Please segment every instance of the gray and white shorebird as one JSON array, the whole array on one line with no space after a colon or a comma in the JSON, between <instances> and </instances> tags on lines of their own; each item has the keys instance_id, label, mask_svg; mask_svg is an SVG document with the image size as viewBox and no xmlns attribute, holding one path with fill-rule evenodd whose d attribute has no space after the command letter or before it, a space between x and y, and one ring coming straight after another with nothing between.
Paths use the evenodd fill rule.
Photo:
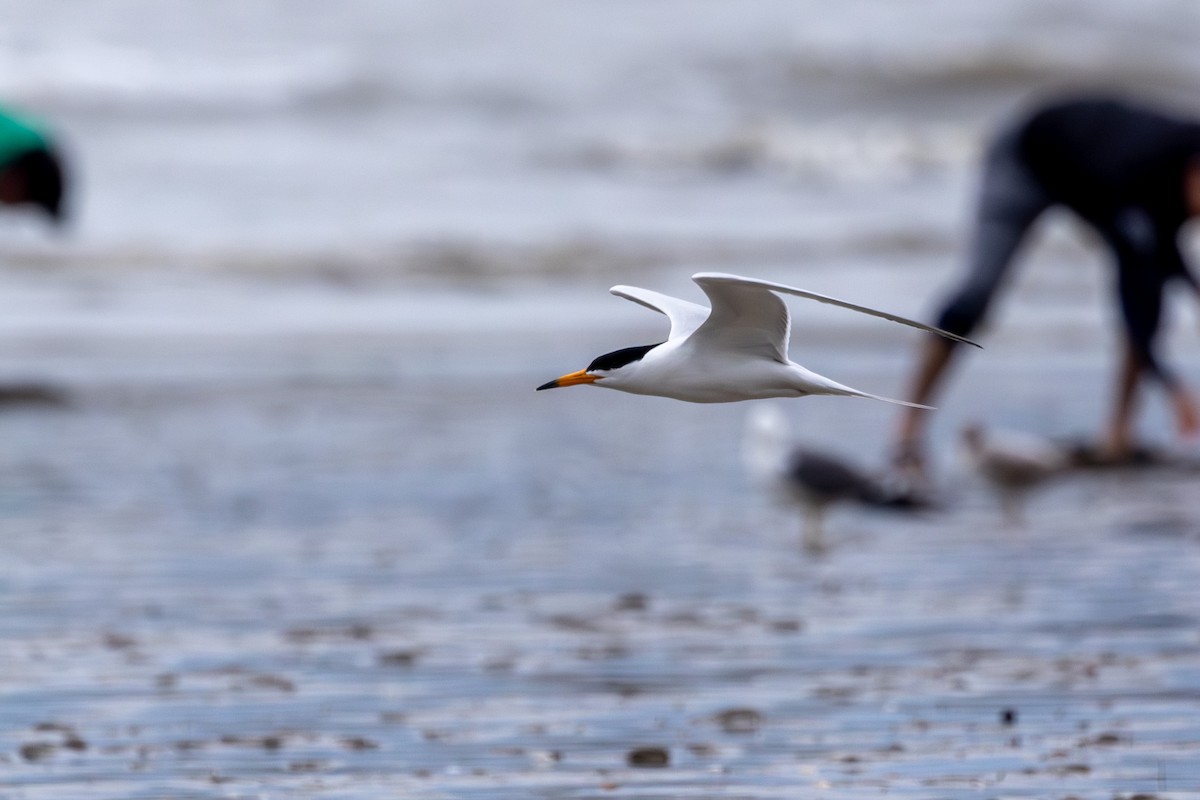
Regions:
<instances>
[{"instance_id":1,"label":"gray and white shorebird","mask_svg":"<svg viewBox=\"0 0 1200 800\"><path fill-rule=\"evenodd\" d=\"M693 279L709 299L711 308L646 289L619 285L609 291L667 316L671 329L665 342L625 348L598 356L587 368L563 376L539 386L538 390L585 384L637 394L660 396L698 403L717 403L769 398L823 395L862 397L924 408L928 406L882 397L846 386L809 370L789 359L790 315L780 295L794 295L878 317L979 347L963 337L904 317L781 284L723 273L706 272L693 275Z\"/></svg>"},{"instance_id":2,"label":"gray and white shorebird","mask_svg":"<svg viewBox=\"0 0 1200 800\"><path fill-rule=\"evenodd\" d=\"M776 501L800 506L803 511L802 540L805 550L817 553L825 550L824 521L828 510L835 505L848 504L898 511L916 511L933 507L929 499L891 485L838 455L799 443L793 439L790 427L781 409L772 403L752 406L747 418L743 449L743 459L748 472L761 484Z\"/></svg>"},{"instance_id":3,"label":"gray and white shorebird","mask_svg":"<svg viewBox=\"0 0 1200 800\"><path fill-rule=\"evenodd\" d=\"M1029 494L1071 466L1071 454L1067 449L1052 442L1026 433L1014 431L999 431L987 432L979 423L970 423L961 429L961 441L967 462L989 485L997 496L1006 521L1012 526L1021 526L1025 524L1024 510Z\"/></svg>"}]
</instances>

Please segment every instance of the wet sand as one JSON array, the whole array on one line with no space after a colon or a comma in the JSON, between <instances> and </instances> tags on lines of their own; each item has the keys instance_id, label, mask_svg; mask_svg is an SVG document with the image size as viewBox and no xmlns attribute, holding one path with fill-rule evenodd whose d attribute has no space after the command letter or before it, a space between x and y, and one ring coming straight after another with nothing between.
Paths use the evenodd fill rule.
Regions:
<instances>
[{"instance_id":1,"label":"wet sand","mask_svg":"<svg viewBox=\"0 0 1200 800\"><path fill-rule=\"evenodd\" d=\"M692 406L583 388L536 394L532 388L613 348L659 340L663 320L605 293L624 282L700 299L685 277L701 268L764 276L923 319L960 262L982 140L1032 94L1086 83L1200 108L1194 10L1179 0L884 3L663 0L653 3L378 3L206 2L201 13L149 0L87 5L9 0L0 33L0 96L55 128L79 178L64 236L16 213L0 217L0 402L0 467L0 800L147 798L1029 798L1200 797L1200 513L1193 474L1098 470L1061 479L1032 500L1026 529L1005 529L995 502L954 466L952 434L964 420L1074 438L1095 429L1109 383L1110 273L1078 233L1051 223L994 314L997 325L938 413L936 458L946 509L905 518L845 508L829 515L823 557L802 552L798 514L770 504L739 463L745 408ZM792 340L798 362L878 394L897 395L913 341L897 329L829 315L837 343L806 308ZM895 409L863 401L809 399L788 406L799 436L877 467ZM1171 359L1198 386L1194 305L1172 328ZM1147 440L1163 442L1167 425L1160 400L1148 401Z\"/></svg>"},{"instance_id":2,"label":"wet sand","mask_svg":"<svg viewBox=\"0 0 1200 800\"><path fill-rule=\"evenodd\" d=\"M1200 797L1200 522L1193 474L1177 470L1098 471L1066 477L1032 499L1026 529L1005 529L993 500L938 452L947 509L908 517L839 509L827 520L828 552L818 558L801 551L799 516L771 505L740 468L741 407L691 406L582 388L535 395L533 387L589 358L626 323L588 325L575 336L518 327L486 340L471 331L426 336L395 326L310 326L271 336L231 322L223 332L180 320L158 333L105 327L103 307L130 311L110 295L100 306L63 304L76 335L10 330L0 362L14 376L46 375L70 401L0 408L0 647L0 798L531 797ZM984 381L965 379L942 430L969 411L995 416L1026 406L1031 421L1090 422L1107 376L1096 353L1009 357L1002 342ZM893 409L866 401L808 399L787 407L797 429L878 465ZM908 342L866 338L823 350L810 364L856 386L894 392Z\"/></svg>"}]
</instances>

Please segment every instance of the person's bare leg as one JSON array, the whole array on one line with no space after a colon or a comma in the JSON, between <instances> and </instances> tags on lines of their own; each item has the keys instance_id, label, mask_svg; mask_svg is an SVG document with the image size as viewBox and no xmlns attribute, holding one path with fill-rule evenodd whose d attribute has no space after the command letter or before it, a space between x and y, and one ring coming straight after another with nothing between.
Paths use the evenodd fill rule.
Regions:
<instances>
[{"instance_id":1,"label":"person's bare leg","mask_svg":"<svg viewBox=\"0 0 1200 800\"><path fill-rule=\"evenodd\" d=\"M956 349L953 343L930 335L922 345L906 397L911 402L929 404L940 387L943 377ZM896 467L917 477L924 478L925 467L924 444L927 423L930 412L926 409L904 408L900 415L894 440L895 446L893 460Z\"/></svg>"},{"instance_id":2,"label":"person's bare leg","mask_svg":"<svg viewBox=\"0 0 1200 800\"><path fill-rule=\"evenodd\" d=\"M1133 446L1133 422L1137 406L1137 392L1142 372L1142 367L1128 342L1124 341L1114 389L1113 404L1106 432L1101 443L1100 454L1106 460L1121 460L1129 456Z\"/></svg>"},{"instance_id":3,"label":"person's bare leg","mask_svg":"<svg viewBox=\"0 0 1200 800\"><path fill-rule=\"evenodd\" d=\"M1001 130L989 146L983 162L979 192L969 243L966 268L942 303L934 324L962 335L969 335L983 319L1030 227L1053 200L1027 164L1022 143L1022 126ZM924 449L925 434L930 417L930 411L910 408L901 412L893 442L892 465L910 478L923 482L927 479ZM906 400L928 405L940 389L956 348L947 340L929 336L919 347Z\"/></svg>"},{"instance_id":4,"label":"person's bare leg","mask_svg":"<svg viewBox=\"0 0 1200 800\"><path fill-rule=\"evenodd\" d=\"M1115 387L1113 408L1102 445L1102 455L1107 459L1120 460L1129 456L1134 445L1133 436L1134 419L1137 411L1138 389L1143 370L1127 342L1124 347ZM1174 382L1167 387L1168 398L1175 420L1177 434L1183 440L1200 438L1200 411L1193 393L1181 382Z\"/></svg>"}]
</instances>

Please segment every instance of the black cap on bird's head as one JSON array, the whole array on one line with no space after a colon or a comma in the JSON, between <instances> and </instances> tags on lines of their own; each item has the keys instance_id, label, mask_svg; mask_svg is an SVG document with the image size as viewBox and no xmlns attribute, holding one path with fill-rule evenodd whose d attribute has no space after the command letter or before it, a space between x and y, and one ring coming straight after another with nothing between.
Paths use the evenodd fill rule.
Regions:
<instances>
[{"instance_id":1,"label":"black cap on bird's head","mask_svg":"<svg viewBox=\"0 0 1200 800\"><path fill-rule=\"evenodd\" d=\"M605 372L609 373L642 359L648 352L662 343L624 348L602 355L593 360L586 369L565 375L537 387L537 391L574 385L595 383L608 376L596 373Z\"/></svg>"}]
</instances>

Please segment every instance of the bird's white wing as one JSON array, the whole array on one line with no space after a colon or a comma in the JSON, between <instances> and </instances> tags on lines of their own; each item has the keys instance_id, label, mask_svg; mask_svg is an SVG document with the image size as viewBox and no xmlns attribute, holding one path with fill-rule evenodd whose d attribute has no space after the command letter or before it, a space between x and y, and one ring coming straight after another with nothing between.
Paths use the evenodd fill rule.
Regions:
<instances>
[{"instance_id":1,"label":"bird's white wing","mask_svg":"<svg viewBox=\"0 0 1200 800\"><path fill-rule=\"evenodd\" d=\"M891 313L851 303L820 294L777 283L723 273L698 273L692 278L712 300L713 306L711 317L715 326L718 319L718 304L729 304L729 313L750 312L756 302L764 313L769 313L772 317L770 323L776 331L778 327L778 312L769 309L765 300L752 301L756 292L766 294L777 292L812 299L822 303L838 306L895 322L942 336L952 340L980 347L977 343L951 332ZM783 336L783 353L786 357L786 324Z\"/></svg>"},{"instance_id":2,"label":"bird's white wing","mask_svg":"<svg viewBox=\"0 0 1200 800\"><path fill-rule=\"evenodd\" d=\"M709 309L695 303L642 288L623 285L611 287L610 292L615 295L624 298L661 313L668 317L670 324L669 340L687 336L699 327L709 315Z\"/></svg>"},{"instance_id":3,"label":"bird's white wing","mask_svg":"<svg viewBox=\"0 0 1200 800\"><path fill-rule=\"evenodd\" d=\"M705 322L696 331L692 338L695 346L710 350L735 351L786 362L790 324L789 312L783 300L773 292L769 286L756 281L718 273L699 273L692 277L711 301L711 309Z\"/></svg>"}]
</instances>

